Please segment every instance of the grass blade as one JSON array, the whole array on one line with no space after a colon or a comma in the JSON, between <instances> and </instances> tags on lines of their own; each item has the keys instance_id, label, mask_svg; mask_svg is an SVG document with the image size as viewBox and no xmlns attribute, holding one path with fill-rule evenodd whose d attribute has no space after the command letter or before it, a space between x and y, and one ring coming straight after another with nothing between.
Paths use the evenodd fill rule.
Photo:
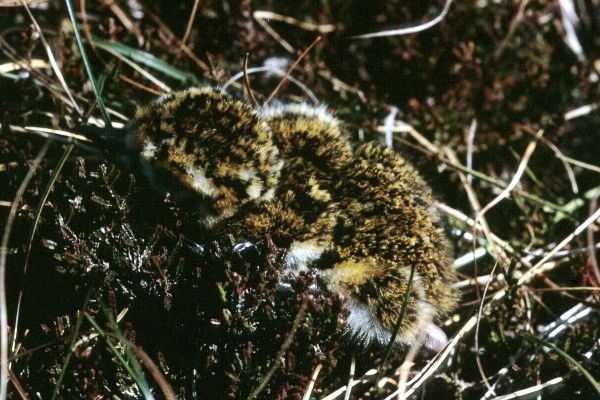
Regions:
<instances>
[{"instance_id":1,"label":"grass blade","mask_svg":"<svg viewBox=\"0 0 600 400\"><path fill-rule=\"evenodd\" d=\"M141 50L130 47L121 43L106 40L94 37L94 45L107 51L116 53L129 58L154 70L159 71L170 77L179 81L182 83L198 83L197 78L192 74L181 70L170 65L164 61L149 53Z\"/></svg>"},{"instance_id":2,"label":"grass blade","mask_svg":"<svg viewBox=\"0 0 600 400\"><path fill-rule=\"evenodd\" d=\"M111 126L112 125L99 89L94 77L93 73L79 30L77 22L71 1L72 0L65 0L70 20L73 26L73 29L78 46L85 69L91 84L102 118L107 126Z\"/></svg>"},{"instance_id":3,"label":"grass blade","mask_svg":"<svg viewBox=\"0 0 600 400\"><path fill-rule=\"evenodd\" d=\"M75 327L71 341L69 345L69 349L64 359L60 374L56 382L52 395L52 400L55 400L57 397L69 364L76 344L81 327L83 321L84 311L87 307L89 299L90 293L88 292L83 304L82 310L79 315L76 322Z\"/></svg>"},{"instance_id":4,"label":"grass blade","mask_svg":"<svg viewBox=\"0 0 600 400\"><path fill-rule=\"evenodd\" d=\"M139 365L134 357L129 357L130 361L128 362L114 344L109 336L99 325L94 319L93 317L86 312L84 315L88 321L104 339L111 351L125 370L126 370L128 375L134 380L140 391L145 399L153 400L154 398L146 381Z\"/></svg>"}]
</instances>

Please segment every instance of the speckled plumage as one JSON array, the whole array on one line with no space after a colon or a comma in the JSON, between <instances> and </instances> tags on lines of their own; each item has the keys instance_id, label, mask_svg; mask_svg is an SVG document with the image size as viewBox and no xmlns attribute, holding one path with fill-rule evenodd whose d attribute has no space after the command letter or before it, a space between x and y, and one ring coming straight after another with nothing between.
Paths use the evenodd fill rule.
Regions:
<instances>
[{"instance_id":1,"label":"speckled plumage","mask_svg":"<svg viewBox=\"0 0 600 400\"><path fill-rule=\"evenodd\" d=\"M304 105L290 105L263 110L262 115L273 131L273 141L279 150L283 163L280 179L273 201L266 203L254 208L248 208L224 223L220 230L235 232L236 235L248 240L260 240L268 233L277 244L288 248L287 268L294 271L304 270L326 250L330 247L334 227L337 222L337 202L332 190L337 183L340 173L353 163L352 149L342 129L336 120L322 108L314 108Z\"/></svg>"},{"instance_id":2,"label":"speckled plumage","mask_svg":"<svg viewBox=\"0 0 600 400\"><path fill-rule=\"evenodd\" d=\"M421 319L428 317L434 319L445 315L453 309L456 303L456 296L450 285L455 276L451 266L450 248L439 224L439 217L433 208L430 189L414 168L402 158L383 146L371 143L358 146L355 151L356 161L335 189L339 197L340 223L336 226L333 237L332 262L324 266L321 275L329 287L338 290L349 297L348 307L351 312L349 320L350 330L356 339L367 344L374 342L386 342L398 318L408 285L411 268L415 269L406 313L399 333L399 343L411 344L419 333L418 326ZM437 348L443 343L442 332L433 325L429 325L425 332L425 343L428 347ZM369 313L368 317L353 315Z\"/></svg>"},{"instance_id":3,"label":"speckled plumage","mask_svg":"<svg viewBox=\"0 0 600 400\"><path fill-rule=\"evenodd\" d=\"M272 142L270 128L249 105L207 87L202 87L171 93L138 110L131 126L127 144L139 151L143 170L154 186L173 195L193 193L198 196L199 218L202 225L208 227L225 218L234 215L245 203L271 200L277 185L282 164L277 147Z\"/></svg>"}]
</instances>

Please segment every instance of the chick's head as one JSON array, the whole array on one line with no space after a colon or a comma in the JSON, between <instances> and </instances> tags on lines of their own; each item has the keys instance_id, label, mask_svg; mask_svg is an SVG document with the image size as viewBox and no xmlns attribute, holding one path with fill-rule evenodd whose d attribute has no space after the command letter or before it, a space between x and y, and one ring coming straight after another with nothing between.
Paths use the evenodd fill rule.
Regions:
<instances>
[{"instance_id":1,"label":"chick's head","mask_svg":"<svg viewBox=\"0 0 600 400\"><path fill-rule=\"evenodd\" d=\"M201 225L209 228L219 221L232 215L242 206L250 202L258 203L270 200L274 195L282 165L277 147L273 144L269 127L250 106L211 88L203 87L170 93L137 111L127 139L127 146L139 152L142 170L148 177L151 184L160 191L172 194L175 198L192 196L198 206Z\"/></svg>"}]
</instances>

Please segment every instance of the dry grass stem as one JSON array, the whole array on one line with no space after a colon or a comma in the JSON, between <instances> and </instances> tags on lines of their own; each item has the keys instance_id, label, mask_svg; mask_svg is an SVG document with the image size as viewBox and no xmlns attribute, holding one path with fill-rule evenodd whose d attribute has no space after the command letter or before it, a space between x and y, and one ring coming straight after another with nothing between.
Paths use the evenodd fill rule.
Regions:
<instances>
[{"instance_id":1,"label":"dry grass stem","mask_svg":"<svg viewBox=\"0 0 600 400\"><path fill-rule=\"evenodd\" d=\"M353 39L367 39L391 36L398 36L417 33L427 30L441 22L446 16L449 10L453 0L446 0L443 8L439 15L429 21L425 23L411 26L405 28L393 29L358 35L350 37Z\"/></svg>"},{"instance_id":2,"label":"dry grass stem","mask_svg":"<svg viewBox=\"0 0 600 400\"><path fill-rule=\"evenodd\" d=\"M124 11L118 3L113 0L102 0L102 3L107 6L108 6L111 11L117 18L125 28L129 32L133 34L136 37L138 46L142 47L144 43L144 38L137 26L132 20L128 14Z\"/></svg>"},{"instance_id":3,"label":"dry grass stem","mask_svg":"<svg viewBox=\"0 0 600 400\"><path fill-rule=\"evenodd\" d=\"M2 239L0 246L0 399L5 399L7 394L8 368L8 312L6 300L6 265L10 235L16 215L26 189L28 185L46 154L49 148L51 141L47 140L42 147L31 165L28 172L21 182L13 200L4 229Z\"/></svg>"},{"instance_id":4,"label":"dry grass stem","mask_svg":"<svg viewBox=\"0 0 600 400\"><path fill-rule=\"evenodd\" d=\"M253 16L255 19L264 30L284 48L288 53L293 54L295 51L294 47L290 43L283 39L279 33L272 28L264 18L257 17L253 13Z\"/></svg>"},{"instance_id":5,"label":"dry grass stem","mask_svg":"<svg viewBox=\"0 0 600 400\"><path fill-rule=\"evenodd\" d=\"M244 80L243 78L244 88L245 88L247 93L251 100L253 105L258 106L260 106L260 104L256 98L252 89L251 86L249 78L248 69L248 65L250 53L248 52L247 52L244 59L243 68L243 74Z\"/></svg>"},{"instance_id":6,"label":"dry grass stem","mask_svg":"<svg viewBox=\"0 0 600 400\"><path fill-rule=\"evenodd\" d=\"M530 398L531 395L542 391L547 388L557 385L561 384L565 379L561 377L557 377L547 381L543 383L539 384L523 389L514 392L509 394L495 397L490 400L510 400L522 398Z\"/></svg>"},{"instance_id":7,"label":"dry grass stem","mask_svg":"<svg viewBox=\"0 0 600 400\"><path fill-rule=\"evenodd\" d=\"M287 81L289 77L293 71L312 49L318 43L322 40L322 36L317 36L313 42L303 50L303 51L289 68L286 73L265 101L263 105L265 106L269 104L272 99L274 98L281 88Z\"/></svg>"},{"instance_id":8,"label":"dry grass stem","mask_svg":"<svg viewBox=\"0 0 600 400\"><path fill-rule=\"evenodd\" d=\"M365 373L357 380L353 380L351 389L356 386L360 384L366 383L372 381L377 374L377 369L370 369ZM333 392L322 398L321 400L336 400L346 393L348 389L347 386L344 386L339 388Z\"/></svg>"},{"instance_id":9,"label":"dry grass stem","mask_svg":"<svg viewBox=\"0 0 600 400\"><path fill-rule=\"evenodd\" d=\"M310 400L312 392L318 376L322 368L322 364L317 364L317 365L314 369L308 384L302 398L302 400Z\"/></svg>"},{"instance_id":10,"label":"dry grass stem","mask_svg":"<svg viewBox=\"0 0 600 400\"><path fill-rule=\"evenodd\" d=\"M483 309L487 293L494 278L495 271L499 263L498 259L493 267L488 279L485 285L481 298L477 315L477 321L475 329L474 337L475 347L475 357L478 369L481 377L484 383L488 389L488 391L494 392L489 382L482 363L480 355L479 332L480 324L483 314Z\"/></svg>"},{"instance_id":11,"label":"dry grass stem","mask_svg":"<svg viewBox=\"0 0 600 400\"><path fill-rule=\"evenodd\" d=\"M457 171L457 173L469 200L473 212L477 215L481 214L481 218L475 220L481 227L487 242L490 246L491 253L496 258L500 257L501 253L492 238L492 232L486 220L481 213L481 206L473 187L469 182L466 175L460 171ZM444 151L448 159L455 164L459 163L458 158L454 151L445 146ZM473 232L473 236L472 247L474 252L476 248L476 242L474 234L476 230L475 226L472 226Z\"/></svg>"},{"instance_id":12,"label":"dry grass stem","mask_svg":"<svg viewBox=\"0 0 600 400\"><path fill-rule=\"evenodd\" d=\"M398 400L406 399L406 386L411 368L414 364L414 361L422 346L425 335L418 335L415 341L411 346L406 354L405 358L399 369L398 388L397 392ZM431 323L432 319L432 315L428 314L419 321L418 331L423 332L427 330L427 325Z\"/></svg>"},{"instance_id":13,"label":"dry grass stem","mask_svg":"<svg viewBox=\"0 0 600 400\"><path fill-rule=\"evenodd\" d=\"M23 66L24 62L8 62L0 64L0 74L10 73L15 71L33 69L49 69L53 67L46 61L42 59L31 59L27 64L29 65L24 65Z\"/></svg>"},{"instance_id":14,"label":"dry grass stem","mask_svg":"<svg viewBox=\"0 0 600 400\"><path fill-rule=\"evenodd\" d=\"M131 67L133 69L154 84L163 92L171 92L172 90L169 86L149 72L149 71L143 68L139 65L128 58L111 49L102 46L102 49Z\"/></svg>"},{"instance_id":15,"label":"dry grass stem","mask_svg":"<svg viewBox=\"0 0 600 400\"><path fill-rule=\"evenodd\" d=\"M30 10L27 4L22 0L20 0L22 4L33 24L39 36L48 57L48 59L56 76L74 108L79 115L83 115L83 112L73 96L57 63L55 58L42 30Z\"/></svg>"},{"instance_id":16,"label":"dry grass stem","mask_svg":"<svg viewBox=\"0 0 600 400\"><path fill-rule=\"evenodd\" d=\"M346 386L346 390L344 396L344 400L349 400L351 395L355 373L356 364L356 360L354 356L352 356L350 367L349 375L348 378L348 382Z\"/></svg>"},{"instance_id":17,"label":"dry grass stem","mask_svg":"<svg viewBox=\"0 0 600 400\"><path fill-rule=\"evenodd\" d=\"M490 239L491 235L488 227L487 233L485 228L487 225L483 217L489 210L506 198L509 198L511 191L517 186L526 167L537 145L537 139L543 135L543 131L539 130L536 136L536 140L530 142L526 148L518 167L513 177L507 186L491 201L478 212L475 221L481 221L487 238ZM496 254L500 254L497 249L493 249L496 250ZM489 243L494 243L491 239Z\"/></svg>"},{"instance_id":18,"label":"dry grass stem","mask_svg":"<svg viewBox=\"0 0 600 400\"><path fill-rule=\"evenodd\" d=\"M267 72L278 76L283 77L287 76L286 80L288 80L302 90L311 101L316 105L320 103L320 102L313 92L305 85L301 82L292 76L287 74L286 72L269 66L259 67L248 68L245 72L248 75ZM244 78L244 71L241 71L232 76L224 85L223 83L221 90L224 92L237 81Z\"/></svg>"},{"instance_id":19,"label":"dry grass stem","mask_svg":"<svg viewBox=\"0 0 600 400\"><path fill-rule=\"evenodd\" d=\"M477 129L477 119L472 119L471 123L467 132L466 139L467 150L466 153L466 165L468 169L473 169L473 157L474 141ZM467 180L470 185L472 184L472 175L467 173Z\"/></svg>"},{"instance_id":20,"label":"dry grass stem","mask_svg":"<svg viewBox=\"0 0 600 400\"><path fill-rule=\"evenodd\" d=\"M593 103L582 106L578 107L567 112L564 115L565 120L567 121L586 116L593 112L599 108L600 108L600 103Z\"/></svg>"},{"instance_id":21,"label":"dry grass stem","mask_svg":"<svg viewBox=\"0 0 600 400\"><path fill-rule=\"evenodd\" d=\"M600 270L596 256L594 234L598 228L596 225L595 230L593 225L590 224L587 228L587 238L589 254L589 262L591 266L593 272L596 279L596 283L600 286ZM596 191L595 195L593 197L590 202L589 209L589 213L592 214L595 209L597 209L598 198L600 197L600 191Z\"/></svg>"},{"instance_id":22,"label":"dry grass stem","mask_svg":"<svg viewBox=\"0 0 600 400\"><path fill-rule=\"evenodd\" d=\"M517 283L518 285L522 285L528 283L534 279L535 277L543 272L548 270L547 262L554 256L554 254L563 248L592 224L594 224L599 217L600 219L600 208L598 208L582 223L570 234L566 237L531 268L524 273L519 279Z\"/></svg>"},{"instance_id":23,"label":"dry grass stem","mask_svg":"<svg viewBox=\"0 0 600 400\"><path fill-rule=\"evenodd\" d=\"M335 30L335 26L331 24L315 24L313 23L300 21L292 17L287 16L268 11L261 10L253 11L253 17L258 20L272 20L286 23L307 31L316 32L324 34L336 31Z\"/></svg>"},{"instance_id":24,"label":"dry grass stem","mask_svg":"<svg viewBox=\"0 0 600 400\"><path fill-rule=\"evenodd\" d=\"M388 114L384 120L384 126L385 144L388 148L393 149L393 129L395 121L396 116L398 113L398 108L394 106L390 106L390 110Z\"/></svg>"},{"instance_id":25,"label":"dry grass stem","mask_svg":"<svg viewBox=\"0 0 600 400\"><path fill-rule=\"evenodd\" d=\"M183 38L181 40L180 45L180 49L182 49L184 45L185 47L191 34L193 25L196 17L197 15L198 9L200 2L200 0L194 0L194 2L186 28Z\"/></svg>"}]
</instances>

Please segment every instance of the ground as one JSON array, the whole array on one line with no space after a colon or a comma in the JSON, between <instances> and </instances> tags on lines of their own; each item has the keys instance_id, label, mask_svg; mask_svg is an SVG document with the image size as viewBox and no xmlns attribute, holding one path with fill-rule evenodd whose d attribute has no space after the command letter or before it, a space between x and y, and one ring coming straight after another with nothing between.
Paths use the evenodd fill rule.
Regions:
<instances>
[{"instance_id":1,"label":"ground","mask_svg":"<svg viewBox=\"0 0 600 400\"><path fill-rule=\"evenodd\" d=\"M20 1L0 3L0 177L0 227L9 240L2 263L9 331L9 398L53 397L186 398L343 398L353 369L351 398L384 398L398 390L398 373L407 351L395 351L384 361L384 349L356 349L339 334L346 318L341 299L334 294L311 290L317 278L307 273L285 290L278 287L285 249L275 247L268 237L241 252L233 235L206 243L203 255L191 250L184 237L195 237L186 209L149 193L145 180L110 159L24 132L26 126L71 130L85 120L127 122L138 108L161 93L194 85L227 86L228 92L245 99L243 78L229 85L229 79L242 70L247 55L249 84L258 103L265 103L282 78L273 68L286 71L302 85L287 81L269 102L320 101L342 120L355 140L386 142L416 166L432 187L454 249L461 301L457 311L442 327L452 339L448 352L437 355L419 353L409 373L408 391L420 398L496 398L529 389L548 398L590 398L598 394L600 370L597 249L600 158L598 154L600 55L598 10L591 6L574 10L581 20L571 35L564 1L454 1L440 23L418 33L363 39L356 36L434 20L445 5L440 1L310 1L204 2L184 1L74 2L29 0L31 17ZM80 50L74 31L80 32L86 56ZM252 72L263 66L271 66L270 72ZM75 27L67 5L74 7ZM20 184L28 183L19 199Z\"/></svg>"}]
</instances>

